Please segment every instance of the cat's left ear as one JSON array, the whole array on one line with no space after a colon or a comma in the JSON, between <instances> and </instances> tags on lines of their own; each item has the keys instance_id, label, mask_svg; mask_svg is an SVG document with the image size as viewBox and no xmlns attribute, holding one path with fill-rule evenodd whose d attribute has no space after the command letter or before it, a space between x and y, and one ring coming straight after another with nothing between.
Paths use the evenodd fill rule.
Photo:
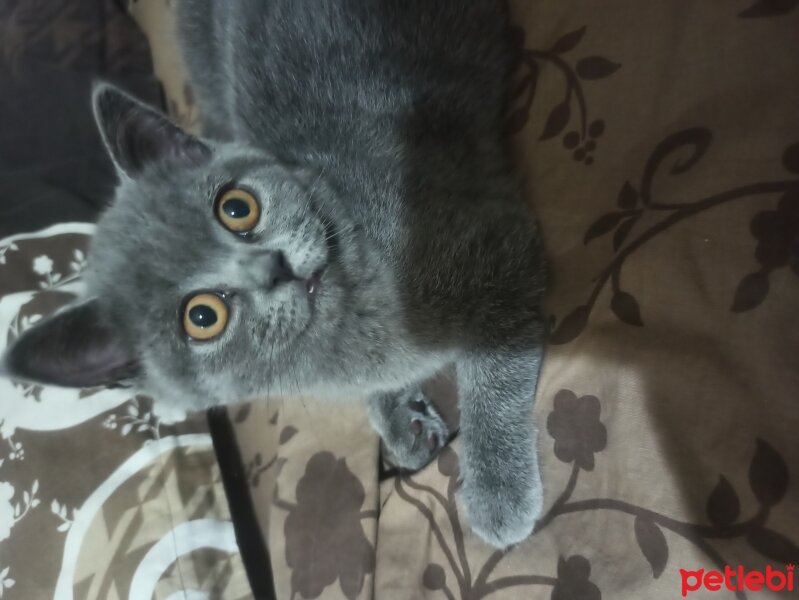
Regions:
<instances>
[{"instance_id":1,"label":"cat's left ear","mask_svg":"<svg viewBox=\"0 0 799 600\"><path fill-rule=\"evenodd\" d=\"M93 106L95 118L102 137L117 167L130 178L134 178L149 165L158 162L168 162L177 166L202 166L211 159L212 151L202 140L184 131L163 114L141 102L117 88L107 83L95 84L93 95Z\"/></svg>"}]
</instances>

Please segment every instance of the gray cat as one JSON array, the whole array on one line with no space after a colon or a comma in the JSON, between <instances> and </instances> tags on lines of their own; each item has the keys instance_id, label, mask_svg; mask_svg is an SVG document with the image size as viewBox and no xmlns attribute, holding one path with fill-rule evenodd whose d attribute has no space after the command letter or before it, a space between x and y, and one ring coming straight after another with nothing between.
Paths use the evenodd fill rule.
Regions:
<instances>
[{"instance_id":1,"label":"gray cat","mask_svg":"<svg viewBox=\"0 0 799 600\"><path fill-rule=\"evenodd\" d=\"M59 386L129 385L192 410L259 397L298 392L324 397L366 397L370 418L399 466L418 470L435 456L450 435L444 422L419 387L421 382L450 363L456 363L463 441L461 498L476 534L502 548L528 537L543 504L532 409L542 352L544 267L533 216L524 204L501 131L507 84L514 59L504 4L498 0L237 0L180 0L179 37L203 117L204 138L187 134L158 112L109 85L97 85L93 98L96 121L121 178L114 200L98 224L85 274L88 293L82 301L22 334L4 358L9 375Z\"/></svg>"}]
</instances>

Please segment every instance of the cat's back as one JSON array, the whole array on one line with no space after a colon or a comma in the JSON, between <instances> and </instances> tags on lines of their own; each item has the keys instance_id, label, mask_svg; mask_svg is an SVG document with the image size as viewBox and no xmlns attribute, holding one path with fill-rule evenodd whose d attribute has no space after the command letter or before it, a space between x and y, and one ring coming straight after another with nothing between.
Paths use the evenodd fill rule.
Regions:
<instances>
[{"instance_id":1,"label":"cat's back","mask_svg":"<svg viewBox=\"0 0 799 600\"><path fill-rule=\"evenodd\" d=\"M292 0L182 0L179 4L179 29L187 65L203 110L214 121L227 123L233 135L291 154L338 152L347 147L378 146L398 130L424 128L426 120L446 130L450 125L489 131L495 129L502 109L503 81L510 67L510 50L506 34L506 13L501 0L319 0L311 3Z\"/></svg>"}]
</instances>

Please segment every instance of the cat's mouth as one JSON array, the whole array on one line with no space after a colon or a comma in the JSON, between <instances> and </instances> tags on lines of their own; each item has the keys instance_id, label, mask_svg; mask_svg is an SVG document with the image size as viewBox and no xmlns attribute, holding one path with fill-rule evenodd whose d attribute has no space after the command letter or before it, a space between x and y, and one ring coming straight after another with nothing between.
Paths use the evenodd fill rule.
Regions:
<instances>
[{"instance_id":1,"label":"cat's mouth","mask_svg":"<svg viewBox=\"0 0 799 600\"><path fill-rule=\"evenodd\" d=\"M323 269L317 269L311 276L304 280L305 290L310 300L313 301L318 296L322 283L322 279Z\"/></svg>"},{"instance_id":2,"label":"cat's mouth","mask_svg":"<svg viewBox=\"0 0 799 600\"><path fill-rule=\"evenodd\" d=\"M311 327L317 315L319 307L317 306L320 293L323 287L322 277L325 271L324 267L314 271L311 275L304 279L299 278L295 280L295 290L305 297L307 302L307 312L302 324L296 321L293 323L297 330L295 334L297 338L303 336Z\"/></svg>"}]
</instances>

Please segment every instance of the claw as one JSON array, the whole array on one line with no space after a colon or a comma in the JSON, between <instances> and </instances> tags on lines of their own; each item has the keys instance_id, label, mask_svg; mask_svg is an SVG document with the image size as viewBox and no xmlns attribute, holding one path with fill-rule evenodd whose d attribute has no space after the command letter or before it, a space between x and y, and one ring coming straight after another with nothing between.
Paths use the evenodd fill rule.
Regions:
<instances>
[{"instance_id":1,"label":"claw","mask_svg":"<svg viewBox=\"0 0 799 600\"><path fill-rule=\"evenodd\" d=\"M411 421L410 428L413 433L417 436L421 434L423 427L423 426L420 420L415 419Z\"/></svg>"},{"instance_id":2,"label":"claw","mask_svg":"<svg viewBox=\"0 0 799 600\"><path fill-rule=\"evenodd\" d=\"M438 435L434 433L432 433L427 439L427 445L430 450L433 451L437 448L438 444Z\"/></svg>"}]
</instances>

